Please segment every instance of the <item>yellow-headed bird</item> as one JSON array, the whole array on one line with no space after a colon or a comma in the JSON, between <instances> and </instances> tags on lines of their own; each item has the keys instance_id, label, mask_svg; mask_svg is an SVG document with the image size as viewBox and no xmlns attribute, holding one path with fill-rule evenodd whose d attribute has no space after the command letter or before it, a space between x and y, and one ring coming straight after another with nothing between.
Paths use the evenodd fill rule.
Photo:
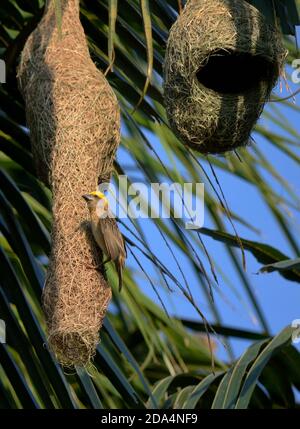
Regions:
<instances>
[{"instance_id":1,"label":"yellow-headed bird","mask_svg":"<svg viewBox=\"0 0 300 429\"><path fill-rule=\"evenodd\" d=\"M126 257L126 251L124 239L118 228L116 221L113 217L109 209L109 204L107 199L104 194L99 191L96 191L83 195L90 213L91 227L94 239L107 258L103 265L110 261L114 262L118 274L119 282L119 292L122 289L123 273Z\"/></svg>"}]
</instances>

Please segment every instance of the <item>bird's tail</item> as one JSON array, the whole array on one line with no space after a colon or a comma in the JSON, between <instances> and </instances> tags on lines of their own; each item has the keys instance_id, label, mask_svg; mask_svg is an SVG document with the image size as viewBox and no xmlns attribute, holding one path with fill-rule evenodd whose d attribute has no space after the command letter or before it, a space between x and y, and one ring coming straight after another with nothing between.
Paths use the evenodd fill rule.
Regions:
<instances>
[{"instance_id":1,"label":"bird's tail","mask_svg":"<svg viewBox=\"0 0 300 429\"><path fill-rule=\"evenodd\" d=\"M115 263L116 269L118 274L119 284L119 292L121 292L123 284L123 271L125 260L121 255Z\"/></svg>"}]
</instances>

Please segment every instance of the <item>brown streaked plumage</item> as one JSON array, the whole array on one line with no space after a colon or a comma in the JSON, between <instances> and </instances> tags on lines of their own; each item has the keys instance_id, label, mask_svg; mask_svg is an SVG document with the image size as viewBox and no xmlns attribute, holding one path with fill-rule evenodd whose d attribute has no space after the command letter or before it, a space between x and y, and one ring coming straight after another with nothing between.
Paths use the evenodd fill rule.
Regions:
<instances>
[{"instance_id":1,"label":"brown streaked plumage","mask_svg":"<svg viewBox=\"0 0 300 429\"><path fill-rule=\"evenodd\" d=\"M90 214L91 227L94 239L107 258L104 264L110 261L114 262L118 274L119 282L119 292L122 288L123 278L123 271L127 254L124 239L120 232L115 218L109 216L110 213L107 198L101 192L98 191L83 195L83 197L86 201Z\"/></svg>"}]
</instances>

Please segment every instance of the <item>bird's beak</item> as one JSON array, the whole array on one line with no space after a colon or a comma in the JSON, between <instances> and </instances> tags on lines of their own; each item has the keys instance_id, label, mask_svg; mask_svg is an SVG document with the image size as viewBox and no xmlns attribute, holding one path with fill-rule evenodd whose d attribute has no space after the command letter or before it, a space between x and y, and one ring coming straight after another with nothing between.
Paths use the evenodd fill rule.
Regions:
<instances>
[{"instance_id":1,"label":"bird's beak","mask_svg":"<svg viewBox=\"0 0 300 429\"><path fill-rule=\"evenodd\" d=\"M107 210L108 210L108 202L106 198L105 197L104 205L104 209Z\"/></svg>"},{"instance_id":2,"label":"bird's beak","mask_svg":"<svg viewBox=\"0 0 300 429\"><path fill-rule=\"evenodd\" d=\"M85 194L81 196L84 198L88 203L88 201L92 201L93 200L93 196L89 194Z\"/></svg>"}]
</instances>

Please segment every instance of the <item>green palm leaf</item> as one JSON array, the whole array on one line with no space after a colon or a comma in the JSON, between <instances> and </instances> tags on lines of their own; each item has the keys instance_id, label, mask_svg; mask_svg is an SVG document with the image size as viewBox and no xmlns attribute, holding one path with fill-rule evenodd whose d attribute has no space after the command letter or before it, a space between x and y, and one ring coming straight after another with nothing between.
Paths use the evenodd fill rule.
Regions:
<instances>
[{"instance_id":1,"label":"green palm leaf","mask_svg":"<svg viewBox=\"0 0 300 429\"><path fill-rule=\"evenodd\" d=\"M269 316L254 294L255 278L246 275L240 256L232 249L241 246L263 264L262 271L278 271L283 284L288 280L299 282L299 241L296 226L288 212L299 215L299 196L274 159L259 145L239 150L237 154L206 158L187 150L169 128L164 110L161 81L165 46L169 30L180 10L181 3L176 0L159 0L152 2L141 0L81 0L81 18L93 60L101 70L110 70L106 77L118 96L122 115L122 146L115 167L119 174L127 174L129 185L135 181L152 182L205 182L208 226L198 232L185 230L183 221L176 219L152 219L148 231L140 220L126 220L120 225L125 234L131 257L126 269L124 290L118 295L115 272L108 270L107 275L113 290L113 300L101 333L101 340L92 368L69 370L61 369L47 347L47 335L40 302L50 250L51 210L51 193L36 178L23 101L17 89L16 69L25 41L42 16L44 0L8 0L0 5L1 30L1 57L6 61L7 83L0 86L0 318L6 321L7 344L0 344L0 408L152 408L210 408L295 407L294 388L300 389L300 353L289 343L293 331L290 327L270 339ZM299 167L299 132L289 118L299 113L299 107L288 100L279 104L272 103L265 109L264 118L256 127L254 137L260 139L288 162ZM275 244L266 239L251 239L259 233L256 225L225 201L229 191L218 188L225 176L230 178L232 189L238 181L256 190L282 235L285 244L293 254L289 257ZM299 25L298 2L294 0L269 2L249 0L273 24L277 20L286 36L295 34L295 25ZM222 308L228 305L227 290L234 295L245 314L251 306L259 326L253 330L227 325ZM212 329L211 340L216 349L215 374L211 373L211 358L205 334L206 326L198 314L208 314ZM252 342L236 360L230 342L234 337ZM225 244L228 266L224 266L216 251L218 243ZM294 41L290 38L285 41L289 51L288 62L298 56ZM61 1L56 0L57 25L61 31ZM186 297L189 303L188 316L179 312L187 304ZM218 298L212 301L210 287ZM229 362L219 356L229 355ZM149 284L154 298L149 297ZM239 228L245 238L239 238Z\"/></svg>"}]
</instances>

